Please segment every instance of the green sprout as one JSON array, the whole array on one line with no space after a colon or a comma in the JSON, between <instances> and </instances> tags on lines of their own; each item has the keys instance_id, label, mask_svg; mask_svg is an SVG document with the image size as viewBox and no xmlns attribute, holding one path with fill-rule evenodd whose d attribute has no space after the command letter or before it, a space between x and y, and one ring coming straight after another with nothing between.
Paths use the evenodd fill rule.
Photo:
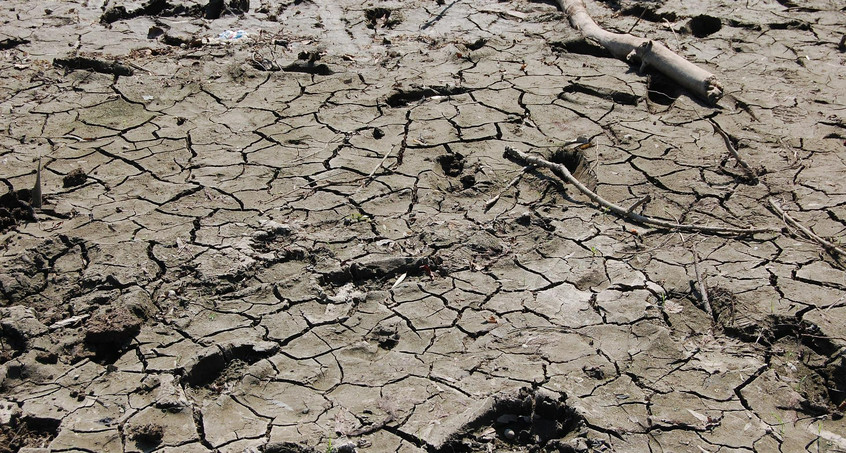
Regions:
<instances>
[{"instance_id":1,"label":"green sprout","mask_svg":"<svg viewBox=\"0 0 846 453\"><path fill-rule=\"evenodd\" d=\"M367 222L371 221L371 217L365 214L359 213L360 212L356 212L351 214L348 216L349 223L352 223Z\"/></svg>"}]
</instances>

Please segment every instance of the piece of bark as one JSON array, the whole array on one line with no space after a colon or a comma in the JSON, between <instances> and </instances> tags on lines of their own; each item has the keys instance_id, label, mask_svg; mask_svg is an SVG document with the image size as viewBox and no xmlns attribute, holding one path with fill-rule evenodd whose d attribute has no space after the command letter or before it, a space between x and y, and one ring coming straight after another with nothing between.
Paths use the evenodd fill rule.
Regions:
<instances>
[{"instance_id":1,"label":"piece of bark","mask_svg":"<svg viewBox=\"0 0 846 453\"><path fill-rule=\"evenodd\" d=\"M633 62L640 62L641 70L651 67L713 105L723 96L723 90L713 74L697 66L675 53L659 42L633 36L629 34L613 33L602 28L595 23L588 13L583 0L557 0L559 5L568 17L570 24L582 33L583 37L596 41L618 59Z\"/></svg>"}]
</instances>

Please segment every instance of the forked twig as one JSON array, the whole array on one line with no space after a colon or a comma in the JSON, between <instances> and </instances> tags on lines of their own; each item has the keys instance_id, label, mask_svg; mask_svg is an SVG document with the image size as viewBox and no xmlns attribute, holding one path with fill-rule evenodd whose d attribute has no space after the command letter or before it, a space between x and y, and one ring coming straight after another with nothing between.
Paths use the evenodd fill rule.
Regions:
<instances>
[{"instance_id":1,"label":"forked twig","mask_svg":"<svg viewBox=\"0 0 846 453\"><path fill-rule=\"evenodd\" d=\"M485 203L484 212L488 211L496 204L503 194L511 188L516 185L526 172L530 170L534 166L528 165L523 168L518 175L514 178L495 196L489 200Z\"/></svg>"},{"instance_id":2,"label":"forked twig","mask_svg":"<svg viewBox=\"0 0 846 453\"><path fill-rule=\"evenodd\" d=\"M650 217L631 212L626 209L608 201L589 189L576 179L564 165L551 162L539 157L530 155L506 145L505 155L525 165L531 165L547 168L556 172L568 182L572 184L581 192L586 195L593 201L617 215L631 220L637 223L668 229L717 234L749 234L773 232L778 232L773 228L746 228L706 226L676 223Z\"/></svg>"},{"instance_id":3,"label":"forked twig","mask_svg":"<svg viewBox=\"0 0 846 453\"><path fill-rule=\"evenodd\" d=\"M846 251L832 243L815 234L813 231L806 227L790 216L771 198L769 198L769 204L782 218L785 223L798 229L810 239L816 242L825 248L827 251L836 253L843 257L846 257Z\"/></svg>"}]
</instances>

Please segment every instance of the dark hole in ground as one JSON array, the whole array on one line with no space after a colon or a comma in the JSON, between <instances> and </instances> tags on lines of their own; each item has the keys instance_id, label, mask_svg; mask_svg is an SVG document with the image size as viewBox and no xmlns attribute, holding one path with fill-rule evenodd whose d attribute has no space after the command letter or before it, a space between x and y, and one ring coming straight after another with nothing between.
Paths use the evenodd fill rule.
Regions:
<instances>
[{"instance_id":1,"label":"dark hole in ground","mask_svg":"<svg viewBox=\"0 0 846 453\"><path fill-rule=\"evenodd\" d=\"M581 423L581 418L574 409L566 405L563 398L549 392L524 388L515 396L495 400L491 407L479 417L466 425L439 448L430 449L431 453L473 452L492 451L511 451L517 447L527 447L529 451L535 451L555 445L555 450L568 451L567 444L561 440L578 428Z\"/></svg>"},{"instance_id":2,"label":"dark hole in ground","mask_svg":"<svg viewBox=\"0 0 846 453\"><path fill-rule=\"evenodd\" d=\"M376 7L365 10L365 18L367 21L367 27L373 29L377 27L381 21L383 27L391 29L402 23L402 18L400 14L390 9L381 7Z\"/></svg>"},{"instance_id":3,"label":"dark hole in ground","mask_svg":"<svg viewBox=\"0 0 846 453\"><path fill-rule=\"evenodd\" d=\"M278 345L271 343L261 344L239 343L230 343L207 349L196 357L191 364L187 365L185 371L185 382L194 387L208 386L212 391L221 391L227 382L241 378L247 366L257 362L262 359L271 355L277 351Z\"/></svg>"},{"instance_id":4,"label":"dark hole in ground","mask_svg":"<svg viewBox=\"0 0 846 453\"><path fill-rule=\"evenodd\" d=\"M53 439L57 436L60 423L60 420L48 418L33 418L29 417L21 418L16 418L14 416L9 424L0 425L0 453L15 453L24 447L39 448L46 448Z\"/></svg>"},{"instance_id":5,"label":"dark hole in ground","mask_svg":"<svg viewBox=\"0 0 846 453\"><path fill-rule=\"evenodd\" d=\"M721 21L719 18L707 15L700 15L695 17L694 17L689 21L688 26L692 34L696 37L701 38L706 37L720 30L722 26Z\"/></svg>"},{"instance_id":6,"label":"dark hole in ground","mask_svg":"<svg viewBox=\"0 0 846 453\"><path fill-rule=\"evenodd\" d=\"M795 30L810 31L811 27L810 24L796 20L793 20L788 22L782 23L773 23L768 25L770 29L781 30Z\"/></svg>"},{"instance_id":7,"label":"dark hole in ground","mask_svg":"<svg viewBox=\"0 0 846 453\"><path fill-rule=\"evenodd\" d=\"M480 49L487 43L487 39L483 38L479 38L479 39L472 43L468 43L464 45L470 50L473 51Z\"/></svg>"},{"instance_id":8,"label":"dark hole in ground","mask_svg":"<svg viewBox=\"0 0 846 453\"><path fill-rule=\"evenodd\" d=\"M567 169L574 177L591 190L595 190L598 183L596 176L591 167L590 162L585 155L583 145L562 147L553 152L549 160L553 162L564 165Z\"/></svg>"},{"instance_id":9,"label":"dark hole in ground","mask_svg":"<svg viewBox=\"0 0 846 453\"><path fill-rule=\"evenodd\" d=\"M35 221L35 215L34 210L31 205L31 191L28 189L21 189L21 190L9 192L0 196L0 232L24 222L28 222Z\"/></svg>"},{"instance_id":10,"label":"dark hole in ground","mask_svg":"<svg viewBox=\"0 0 846 453\"><path fill-rule=\"evenodd\" d=\"M409 276L416 276L425 275L438 270L441 265L441 260L437 257L406 257L393 257L353 263L340 270L325 274L320 277L320 284L325 285L331 285L340 286L350 282L358 283L368 280L375 280L382 282L399 275L405 273Z\"/></svg>"},{"instance_id":11,"label":"dark hole in ground","mask_svg":"<svg viewBox=\"0 0 846 453\"><path fill-rule=\"evenodd\" d=\"M589 86L576 82L566 85L559 96L559 98L565 99L564 95L568 93L580 93L604 99L609 99L618 104L636 106L641 98L635 94L603 88Z\"/></svg>"},{"instance_id":12,"label":"dark hole in ground","mask_svg":"<svg viewBox=\"0 0 846 453\"><path fill-rule=\"evenodd\" d=\"M409 90L405 90L399 89L390 94L386 100L386 103L393 108L405 106L411 103L433 96L449 96L463 94L469 92L466 88L451 86L431 86L425 87L413 88Z\"/></svg>"},{"instance_id":13,"label":"dark hole in ground","mask_svg":"<svg viewBox=\"0 0 846 453\"><path fill-rule=\"evenodd\" d=\"M26 44L30 42L29 40L20 38L8 38L0 40L0 50L6 50L11 49L19 45Z\"/></svg>"},{"instance_id":14,"label":"dark hole in ground","mask_svg":"<svg viewBox=\"0 0 846 453\"><path fill-rule=\"evenodd\" d=\"M456 177L460 175L463 171L465 163L465 159L463 155L459 153L453 154L446 154L438 156L437 160L443 171L447 176Z\"/></svg>"},{"instance_id":15,"label":"dark hole in ground","mask_svg":"<svg viewBox=\"0 0 846 453\"><path fill-rule=\"evenodd\" d=\"M91 70L98 73L109 74L117 76L131 76L135 73L133 69L117 62L111 62L93 58L81 57L72 57L68 58L55 58L53 62L54 66L72 70Z\"/></svg>"},{"instance_id":16,"label":"dark hole in ground","mask_svg":"<svg viewBox=\"0 0 846 453\"><path fill-rule=\"evenodd\" d=\"M657 12L655 7L651 5L636 4L622 9L621 14L625 16L634 16L650 22L662 23L666 20L670 22L675 22L678 18L676 14L672 12Z\"/></svg>"},{"instance_id":17,"label":"dark hole in ground","mask_svg":"<svg viewBox=\"0 0 846 453\"><path fill-rule=\"evenodd\" d=\"M326 64L315 64L310 61L296 61L281 68L283 71L288 72L304 73L316 75L329 75L334 74L334 71L329 68Z\"/></svg>"},{"instance_id":18,"label":"dark hole in ground","mask_svg":"<svg viewBox=\"0 0 846 453\"><path fill-rule=\"evenodd\" d=\"M576 39L576 40L552 42L550 44L552 50L557 53L569 53L592 56L602 58L611 58L612 56L606 49L599 45L584 39Z\"/></svg>"},{"instance_id":19,"label":"dark hole in ground","mask_svg":"<svg viewBox=\"0 0 846 453\"><path fill-rule=\"evenodd\" d=\"M662 105L670 105L677 99L681 92L679 87L665 76L659 73L652 73L647 75L647 98L652 102Z\"/></svg>"}]
</instances>

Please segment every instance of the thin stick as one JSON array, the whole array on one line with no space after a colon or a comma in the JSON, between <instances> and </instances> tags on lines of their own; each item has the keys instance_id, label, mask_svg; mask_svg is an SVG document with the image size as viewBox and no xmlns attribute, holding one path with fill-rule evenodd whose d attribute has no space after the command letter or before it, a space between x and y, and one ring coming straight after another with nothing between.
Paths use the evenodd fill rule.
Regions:
<instances>
[{"instance_id":1,"label":"thin stick","mask_svg":"<svg viewBox=\"0 0 846 453\"><path fill-rule=\"evenodd\" d=\"M636 202L630 207L625 211L629 214L631 213L640 206L652 200L650 195L647 195L642 198Z\"/></svg>"},{"instance_id":2,"label":"thin stick","mask_svg":"<svg viewBox=\"0 0 846 453\"><path fill-rule=\"evenodd\" d=\"M827 250L838 254L842 256L846 257L846 252L841 248L817 235L811 230L801 224L790 216L771 198L768 199L770 205L782 218L785 223L798 229L809 238L821 245Z\"/></svg>"},{"instance_id":3,"label":"thin stick","mask_svg":"<svg viewBox=\"0 0 846 453\"><path fill-rule=\"evenodd\" d=\"M712 309L702 275L700 272L698 262L699 264L699 257L695 245L694 245L692 250L693 254L694 262L694 269L703 305L707 313L711 319L712 323L716 320Z\"/></svg>"},{"instance_id":4,"label":"thin stick","mask_svg":"<svg viewBox=\"0 0 846 453\"><path fill-rule=\"evenodd\" d=\"M748 175L750 177L757 182L758 178L755 172L740 156L737 150L733 145L729 136L714 120L709 118L708 120L711 124L715 132L719 134L723 139L729 151L736 160Z\"/></svg>"},{"instance_id":5,"label":"thin stick","mask_svg":"<svg viewBox=\"0 0 846 453\"><path fill-rule=\"evenodd\" d=\"M772 228L746 228L705 226L675 223L634 213L627 210L604 199L589 189L574 177L564 165L553 163L541 158L527 154L507 145L505 149L505 155L522 163L547 168L557 173L568 182L572 184L581 192L598 204L621 217L627 218L637 223L669 229L717 234L749 234L770 232L770 233L779 231Z\"/></svg>"},{"instance_id":6,"label":"thin stick","mask_svg":"<svg viewBox=\"0 0 846 453\"><path fill-rule=\"evenodd\" d=\"M376 172L381 168L382 168L385 162L390 155L392 150L388 150L382 158L376 167L370 173L366 178L362 186L367 186L372 180Z\"/></svg>"},{"instance_id":7,"label":"thin stick","mask_svg":"<svg viewBox=\"0 0 846 453\"><path fill-rule=\"evenodd\" d=\"M518 183L519 181L527 171L533 168L532 164L523 168L518 175L509 182L497 195L486 202L485 205L484 212L489 211L498 201L503 194Z\"/></svg>"}]
</instances>

